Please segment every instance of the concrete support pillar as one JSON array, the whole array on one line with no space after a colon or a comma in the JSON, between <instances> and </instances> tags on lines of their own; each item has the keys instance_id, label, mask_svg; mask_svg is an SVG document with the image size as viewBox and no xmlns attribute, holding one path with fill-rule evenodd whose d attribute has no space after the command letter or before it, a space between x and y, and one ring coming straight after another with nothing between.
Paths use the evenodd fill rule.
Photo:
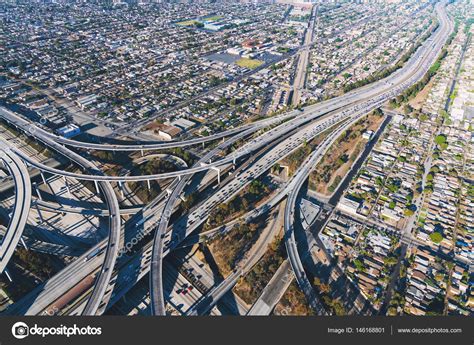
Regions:
<instances>
[{"instance_id":1,"label":"concrete support pillar","mask_svg":"<svg viewBox=\"0 0 474 345\"><path fill-rule=\"evenodd\" d=\"M8 280L11 282L13 281L7 269L5 269L4 272Z\"/></svg>"},{"instance_id":2,"label":"concrete support pillar","mask_svg":"<svg viewBox=\"0 0 474 345\"><path fill-rule=\"evenodd\" d=\"M121 194L122 198L122 199L126 199L125 198L122 182L120 180L118 183L118 188Z\"/></svg>"},{"instance_id":3,"label":"concrete support pillar","mask_svg":"<svg viewBox=\"0 0 474 345\"><path fill-rule=\"evenodd\" d=\"M141 153L142 158L144 156L144 152L142 148Z\"/></svg>"},{"instance_id":4,"label":"concrete support pillar","mask_svg":"<svg viewBox=\"0 0 474 345\"><path fill-rule=\"evenodd\" d=\"M28 249L28 248L22 236L21 235L20 240L23 246L27 251Z\"/></svg>"},{"instance_id":5,"label":"concrete support pillar","mask_svg":"<svg viewBox=\"0 0 474 345\"><path fill-rule=\"evenodd\" d=\"M98 184L98 183L95 179L94 183L97 194L101 193L100 192Z\"/></svg>"},{"instance_id":6,"label":"concrete support pillar","mask_svg":"<svg viewBox=\"0 0 474 345\"><path fill-rule=\"evenodd\" d=\"M220 175L220 169L216 167L212 167L210 168L216 171L217 171L218 177L218 184L222 183L221 182Z\"/></svg>"},{"instance_id":7,"label":"concrete support pillar","mask_svg":"<svg viewBox=\"0 0 474 345\"><path fill-rule=\"evenodd\" d=\"M40 190L36 182L35 184L34 182L33 186L36 190L38 197L41 200L43 200L42 197Z\"/></svg>"},{"instance_id":8,"label":"concrete support pillar","mask_svg":"<svg viewBox=\"0 0 474 345\"><path fill-rule=\"evenodd\" d=\"M150 180L147 180L148 191L149 190L151 190L151 187Z\"/></svg>"},{"instance_id":9,"label":"concrete support pillar","mask_svg":"<svg viewBox=\"0 0 474 345\"><path fill-rule=\"evenodd\" d=\"M43 181L44 184L47 185L47 183L43 172L41 171L40 170L41 177Z\"/></svg>"},{"instance_id":10,"label":"concrete support pillar","mask_svg":"<svg viewBox=\"0 0 474 345\"><path fill-rule=\"evenodd\" d=\"M72 197L70 189L66 176L63 176L64 183L66 187L69 197L69 198L73 198Z\"/></svg>"},{"instance_id":11,"label":"concrete support pillar","mask_svg":"<svg viewBox=\"0 0 474 345\"><path fill-rule=\"evenodd\" d=\"M42 224L44 221L44 219L41 213L41 211L36 203L36 209L41 222Z\"/></svg>"}]
</instances>

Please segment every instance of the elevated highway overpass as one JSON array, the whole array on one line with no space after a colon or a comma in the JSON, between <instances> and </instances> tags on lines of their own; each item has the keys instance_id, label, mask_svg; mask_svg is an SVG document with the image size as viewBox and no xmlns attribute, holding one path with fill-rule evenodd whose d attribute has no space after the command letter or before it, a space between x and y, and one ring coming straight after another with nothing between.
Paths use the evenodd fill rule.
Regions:
<instances>
[{"instance_id":1,"label":"elevated highway overpass","mask_svg":"<svg viewBox=\"0 0 474 345\"><path fill-rule=\"evenodd\" d=\"M10 173L13 179L15 188L15 197L13 209L10 215L10 220L7 229L0 246L0 273L4 271L16 248L25 228L27 221L31 202L32 192L29 173L26 167L16 154L6 148L3 141L0 141L0 159Z\"/></svg>"}]
</instances>

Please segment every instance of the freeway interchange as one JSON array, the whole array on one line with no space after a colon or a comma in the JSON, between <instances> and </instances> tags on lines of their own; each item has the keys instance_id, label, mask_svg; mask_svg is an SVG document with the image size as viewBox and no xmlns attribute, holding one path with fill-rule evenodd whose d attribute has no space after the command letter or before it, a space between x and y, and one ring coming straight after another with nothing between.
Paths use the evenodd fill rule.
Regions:
<instances>
[{"instance_id":1,"label":"freeway interchange","mask_svg":"<svg viewBox=\"0 0 474 345\"><path fill-rule=\"evenodd\" d=\"M86 280L93 280L66 309L54 312L72 315L101 315L130 290L134 284L149 273L150 307L152 315L166 315L166 302L164 281L169 264L164 263L163 258L177 248L203 225L217 206L230 200L256 179L272 168L275 164L323 132L331 132L304 161L292 177L257 214L268 212L286 197L283 216L286 248L290 265L299 287L304 293L312 309L318 314L327 314L306 276L294 234L295 212L298 195L310 172L339 136L360 118L399 94L421 79L437 58L453 27L446 15L443 4L437 4L436 10L440 25L430 38L417 50L404 66L386 78L338 97L272 118L263 120L206 137L178 142L127 144L107 144L79 142L57 136L18 114L0 107L0 118L69 160L79 168L80 172L66 171L46 165L25 154L15 146L2 142L0 157L15 181L15 203L10 223L0 249L0 273L5 268L24 230L31 201L31 186L25 164L48 174L84 181L93 181L105 204L105 208L93 211L108 218L108 236L62 270L7 309L6 315L45 315L70 291ZM109 176L102 173L96 166L73 149L113 151L137 151L156 150L205 144L219 139L223 142L209 151L193 166L170 172L150 175ZM112 183L160 180L173 179L167 190L161 193L149 204L141 208L120 209ZM247 273L263 254L265 246L256 249L246 263L236 269L224 280L199 298L187 311L186 315L206 314L236 283L239 278ZM216 191L185 214L174 215L183 193L195 176L203 173L210 183L218 179ZM220 153L242 139L248 140L230 154L224 156ZM230 167L236 169L224 183L220 183L220 172ZM40 207L54 209L55 205L39 202ZM121 215L133 214L127 222L122 222ZM82 212L62 207L61 212ZM137 225L142 219L143 231Z\"/></svg>"},{"instance_id":2,"label":"freeway interchange","mask_svg":"<svg viewBox=\"0 0 474 345\"><path fill-rule=\"evenodd\" d=\"M21 238L24 229L26 224L29 212L29 206L31 202L32 192L31 186L27 169L19 157L10 150L2 147L0 150L0 159L13 177L15 189L15 201L14 208L11 214L11 219L0 247L0 272L3 272Z\"/></svg>"}]
</instances>

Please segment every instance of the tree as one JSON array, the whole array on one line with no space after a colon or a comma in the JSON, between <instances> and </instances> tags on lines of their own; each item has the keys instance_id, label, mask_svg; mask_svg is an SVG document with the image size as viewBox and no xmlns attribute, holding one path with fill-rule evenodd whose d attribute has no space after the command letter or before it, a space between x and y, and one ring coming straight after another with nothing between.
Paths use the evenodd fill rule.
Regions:
<instances>
[{"instance_id":1,"label":"tree","mask_svg":"<svg viewBox=\"0 0 474 345\"><path fill-rule=\"evenodd\" d=\"M359 259L355 259L354 261L354 265L355 265L358 271L363 271L361 272L365 271L365 269L364 265Z\"/></svg>"},{"instance_id":2,"label":"tree","mask_svg":"<svg viewBox=\"0 0 474 345\"><path fill-rule=\"evenodd\" d=\"M182 203L184 210L189 211L193 204L196 202L197 198L197 194L196 192L192 192L186 197L184 202Z\"/></svg>"},{"instance_id":3,"label":"tree","mask_svg":"<svg viewBox=\"0 0 474 345\"><path fill-rule=\"evenodd\" d=\"M396 264L398 260L396 257L392 256L389 256L384 259L384 263L387 265L392 266Z\"/></svg>"},{"instance_id":4,"label":"tree","mask_svg":"<svg viewBox=\"0 0 474 345\"><path fill-rule=\"evenodd\" d=\"M341 301L337 300L335 300L332 302L332 306L334 310L334 313L338 316L348 315Z\"/></svg>"},{"instance_id":5,"label":"tree","mask_svg":"<svg viewBox=\"0 0 474 345\"><path fill-rule=\"evenodd\" d=\"M428 120L428 115L424 114L426 113L421 113L419 116L419 120L422 122L424 122Z\"/></svg>"},{"instance_id":6,"label":"tree","mask_svg":"<svg viewBox=\"0 0 474 345\"><path fill-rule=\"evenodd\" d=\"M315 277L313 281L313 285L317 287L318 287L322 284L320 278L316 277Z\"/></svg>"},{"instance_id":7,"label":"tree","mask_svg":"<svg viewBox=\"0 0 474 345\"><path fill-rule=\"evenodd\" d=\"M319 285L319 288L322 294L323 293L325 294L330 292L330 286L327 284L322 283L322 284Z\"/></svg>"},{"instance_id":8,"label":"tree","mask_svg":"<svg viewBox=\"0 0 474 345\"><path fill-rule=\"evenodd\" d=\"M440 145L446 143L447 138L446 137L444 134L440 134L435 137L435 140L436 144Z\"/></svg>"},{"instance_id":9,"label":"tree","mask_svg":"<svg viewBox=\"0 0 474 345\"><path fill-rule=\"evenodd\" d=\"M395 98L394 98L390 100L389 103L390 108L392 108L393 109L398 107L398 104Z\"/></svg>"},{"instance_id":10,"label":"tree","mask_svg":"<svg viewBox=\"0 0 474 345\"><path fill-rule=\"evenodd\" d=\"M434 243L439 244L443 239L443 237L441 233L437 232L432 232L434 233L430 234L430 238Z\"/></svg>"},{"instance_id":11,"label":"tree","mask_svg":"<svg viewBox=\"0 0 474 345\"><path fill-rule=\"evenodd\" d=\"M383 110L382 112L381 108L376 108L373 112L373 114L379 116L383 116Z\"/></svg>"},{"instance_id":12,"label":"tree","mask_svg":"<svg viewBox=\"0 0 474 345\"><path fill-rule=\"evenodd\" d=\"M387 313L388 316L396 316L397 314L397 308L393 307L389 307Z\"/></svg>"},{"instance_id":13,"label":"tree","mask_svg":"<svg viewBox=\"0 0 474 345\"><path fill-rule=\"evenodd\" d=\"M382 185L383 187L383 179L379 176L377 176L375 180L376 184L381 187Z\"/></svg>"},{"instance_id":14,"label":"tree","mask_svg":"<svg viewBox=\"0 0 474 345\"><path fill-rule=\"evenodd\" d=\"M279 163L275 163L272 168L272 172L275 173L279 173L279 172L281 168L280 164Z\"/></svg>"}]
</instances>

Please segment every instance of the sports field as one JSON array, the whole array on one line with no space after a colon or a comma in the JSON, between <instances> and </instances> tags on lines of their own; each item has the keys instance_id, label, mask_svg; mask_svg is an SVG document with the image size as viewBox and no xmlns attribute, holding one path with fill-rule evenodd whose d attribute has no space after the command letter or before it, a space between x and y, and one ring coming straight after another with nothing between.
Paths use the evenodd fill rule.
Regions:
<instances>
[{"instance_id":1,"label":"sports field","mask_svg":"<svg viewBox=\"0 0 474 345\"><path fill-rule=\"evenodd\" d=\"M191 26L198 22L199 21L197 21L193 19L194 20L188 20L176 23L176 25L185 26Z\"/></svg>"},{"instance_id":2,"label":"sports field","mask_svg":"<svg viewBox=\"0 0 474 345\"><path fill-rule=\"evenodd\" d=\"M212 15L214 16L204 17L203 20L206 21L215 21L223 18L223 16L219 15Z\"/></svg>"},{"instance_id":3,"label":"sports field","mask_svg":"<svg viewBox=\"0 0 474 345\"><path fill-rule=\"evenodd\" d=\"M247 58L240 58L240 59L236 61L236 63L238 66L250 69L254 69L262 65L264 62L260 60Z\"/></svg>"}]
</instances>

